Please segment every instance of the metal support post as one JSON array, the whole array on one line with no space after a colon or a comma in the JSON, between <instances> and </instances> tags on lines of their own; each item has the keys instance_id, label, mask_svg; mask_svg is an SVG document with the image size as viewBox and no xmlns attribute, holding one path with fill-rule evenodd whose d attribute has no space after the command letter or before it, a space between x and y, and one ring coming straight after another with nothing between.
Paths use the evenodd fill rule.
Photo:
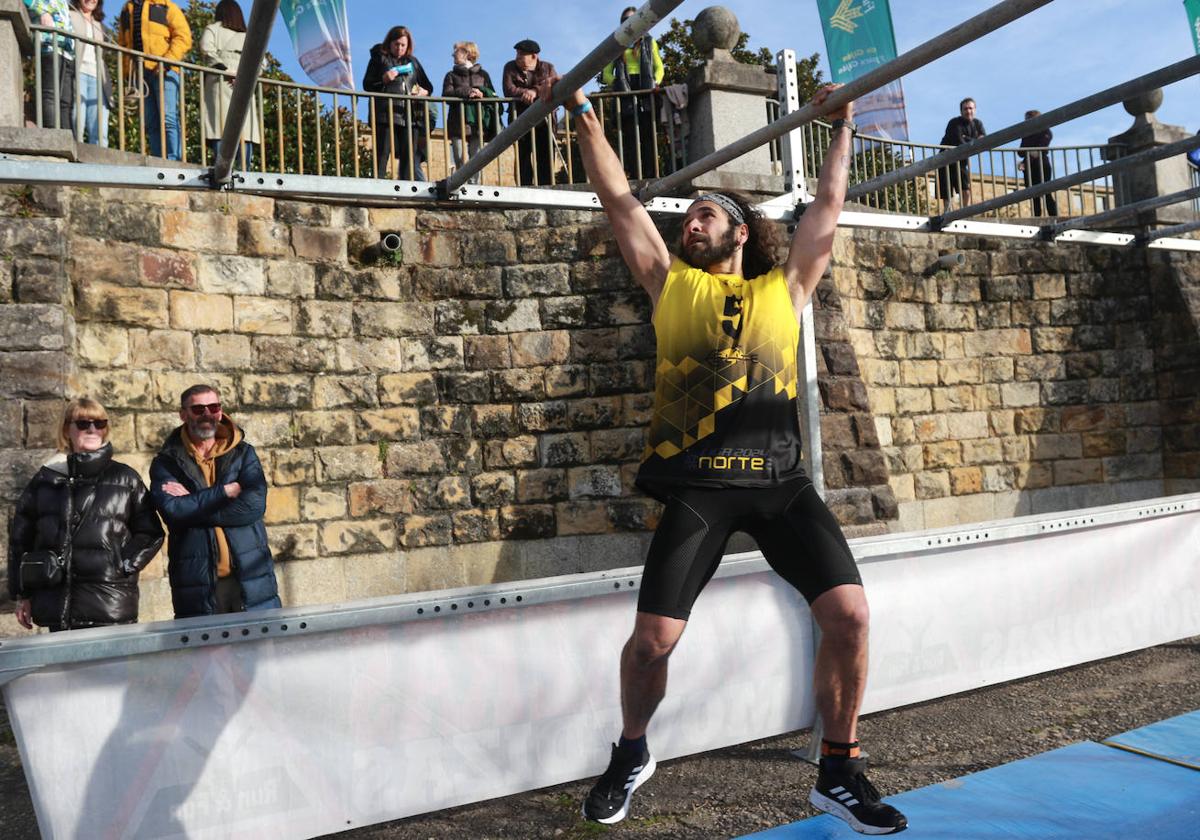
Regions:
<instances>
[{"instance_id":1,"label":"metal support post","mask_svg":"<svg viewBox=\"0 0 1200 840\"><path fill-rule=\"evenodd\" d=\"M221 187L230 184L232 167L241 147L241 138L249 109L255 98L254 92L257 85L273 23L279 7L279 0L255 0L247 26L245 42L238 66L228 109L211 175L212 186Z\"/></svg>"},{"instance_id":2,"label":"metal support post","mask_svg":"<svg viewBox=\"0 0 1200 840\"><path fill-rule=\"evenodd\" d=\"M555 108L617 58L665 16L676 8L683 0L648 0L637 12L628 18L553 86L550 102L536 101L460 168L438 184L437 193L442 198L450 197L472 177L543 120L552 114Z\"/></svg>"},{"instance_id":3,"label":"metal support post","mask_svg":"<svg viewBox=\"0 0 1200 840\"><path fill-rule=\"evenodd\" d=\"M780 135L780 156L785 182L785 189L791 196L793 203L811 200L806 187L806 179L803 131L798 128ZM800 109L798 86L796 75L796 54L794 50L786 49L776 54L776 72L781 118Z\"/></svg>"},{"instance_id":4,"label":"metal support post","mask_svg":"<svg viewBox=\"0 0 1200 840\"><path fill-rule=\"evenodd\" d=\"M847 194L847 200L853 200L909 180L980 153L1062 123L1124 101L1134 96L1200 73L1200 56L1194 56L1150 73L989 134L976 140L939 153L933 156L851 187Z\"/></svg>"},{"instance_id":5,"label":"metal support post","mask_svg":"<svg viewBox=\"0 0 1200 840\"><path fill-rule=\"evenodd\" d=\"M649 185L638 193L639 198L644 202L690 182L694 177L709 171L823 115L838 110L847 103L881 87L1047 4L1051 0L1005 0L834 91L821 106L807 105L767 126L758 130L672 174Z\"/></svg>"},{"instance_id":6,"label":"metal support post","mask_svg":"<svg viewBox=\"0 0 1200 840\"><path fill-rule=\"evenodd\" d=\"M935 217L931 221L936 230L956 220L978 215L994 209L1016 203L1048 193L1097 179L1136 165L1155 161L1185 153L1200 146L1200 134L1176 142L1127 156L1093 168L1044 182L1036 186L1015 191Z\"/></svg>"}]
</instances>

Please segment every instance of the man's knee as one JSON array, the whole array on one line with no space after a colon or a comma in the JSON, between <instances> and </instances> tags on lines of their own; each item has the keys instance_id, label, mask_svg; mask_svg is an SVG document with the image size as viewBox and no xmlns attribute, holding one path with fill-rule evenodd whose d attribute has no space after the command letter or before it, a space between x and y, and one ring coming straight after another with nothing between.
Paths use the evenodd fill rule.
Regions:
<instances>
[{"instance_id":1,"label":"man's knee","mask_svg":"<svg viewBox=\"0 0 1200 840\"><path fill-rule=\"evenodd\" d=\"M638 668L647 668L666 660L674 648L674 644L667 643L660 639L641 637L636 635L631 638L629 645L629 652L631 663Z\"/></svg>"},{"instance_id":2,"label":"man's knee","mask_svg":"<svg viewBox=\"0 0 1200 840\"><path fill-rule=\"evenodd\" d=\"M648 619L640 617L627 645L628 654L631 664L639 668L647 668L666 660L674 649L681 635L685 622L679 620L657 617Z\"/></svg>"},{"instance_id":3,"label":"man's knee","mask_svg":"<svg viewBox=\"0 0 1200 840\"><path fill-rule=\"evenodd\" d=\"M819 597L813 604L813 612L823 635L847 641L866 638L869 631L870 615L869 608L862 586L845 585L837 587Z\"/></svg>"}]
</instances>

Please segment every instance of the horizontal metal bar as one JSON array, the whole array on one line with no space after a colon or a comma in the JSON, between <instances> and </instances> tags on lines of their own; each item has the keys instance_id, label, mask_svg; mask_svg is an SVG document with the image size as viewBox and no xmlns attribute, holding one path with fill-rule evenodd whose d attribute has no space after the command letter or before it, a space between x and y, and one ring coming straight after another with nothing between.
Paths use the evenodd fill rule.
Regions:
<instances>
[{"instance_id":1,"label":"horizontal metal bar","mask_svg":"<svg viewBox=\"0 0 1200 840\"><path fill-rule=\"evenodd\" d=\"M944 214L934 218L935 226L944 225L955 220L975 216L992 210L1100 178L1139 164L1152 162L1184 153L1200 146L1200 134L1172 143L1139 152L1089 169L1043 182L1039 185L1018 190Z\"/></svg>"},{"instance_id":2,"label":"horizontal metal bar","mask_svg":"<svg viewBox=\"0 0 1200 840\"><path fill-rule=\"evenodd\" d=\"M1185 252L1200 252L1200 240L1193 239L1171 238L1161 238L1147 243L1146 247L1150 249L1182 251Z\"/></svg>"},{"instance_id":3,"label":"horizontal metal bar","mask_svg":"<svg viewBox=\"0 0 1200 840\"><path fill-rule=\"evenodd\" d=\"M438 189L443 197L450 195L500 155L506 149L534 128L536 124L551 114L555 108L594 77L606 66L621 56L624 50L650 31L655 24L681 4L682 0L649 0L552 86L550 102L536 100L515 120L439 185Z\"/></svg>"},{"instance_id":4,"label":"horizontal metal bar","mask_svg":"<svg viewBox=\"0 0 1200 840\"><path fill-rule=\"evenodd\" d=\"M1005 238L1028 239L1037 239L1040 235L1040 228L1036 226L972 220L959 220L946 225L940 232L969 235L979 235Z\"/></svg>"},{"instance_id":5,"label":"horizontal metal bar","mask_svg":"<svg viewBox=\"0 0 1200 840\"><path fill-rule=\"evenodd\" d=\"M198 168L119 166L103 164L56 163L8 158L0 154L0 183L145 189L211 190L206 171ZM433 182L253 172L234 172L228 190L271 196L317 200L348 200L386 204L398 202L438 204ZM521 208L601 209L593 192L576 190L467 185L456 192L455 201L463 205ZM843 210L837 224L844 227L931 232L928 217ZM960 219L945 226L942 233L1031 240L1039 237L1040 227ZM1067 231L1056 240L1080 244L1125 247L1136 238L1126 234ZM684 214L692 198L663 197L654 199L646 205L649 212L667 215ZM793 211L785 204L771 200L760 207L766 218L782 222L793 222ZM1152 247L1166 250L1195 251L1193 239L1163 239L1155 242Z\"/></svg>"},{"instance_id":6,"label":"horizontal metal bar","mask_svg":"<svg viewBox=\"0 0 1200 840\"><path fill-rule=\"evenodd\" d=\"M665 177L649 185L637 194L645 202L686 184L693 178L707 172L819 117L838 110L847 103L857 99L1047 4L1051 0L1004 0L998 4L833 91L820 107L809 104Z\"/></svg>"},{"instance_id":7,"label":"horizontal metal bar","mask_svg":"<svg viewBox=\"0 0 1200 840\"><path fill-rule=\"evenodd\" d=\"M885 556L951 548L967 544L1005 541L1100 527L1200 511L1200 494L1187 494L1069 511L1048 513L905 534L891 534L850 540L855 559L860 562Z\"/></svg>"},{"instance_id":8,"label":"horizontal metal bar","mask_svg":"<svg viewBox=\"0 0 1200 840\"><path fill-rule=\"evenodd\" d=\"M1132 234L1081 229L1067 231L1055 238L1055 242L1079 244L1124 247L1134 244L1137 240L1136 236Z\"/></svg>"},{"instance_id":9,"label":"horizontal metal bar","mask_svg":"<svg viewBox=\"0 0 1200 840\"><path fill-rule=\"evenodd\" d=\"M919 161L851 187L847 192L847 200L853 200L903 182L991 149L1111 105L1120 103L1133 96L1184 79L1200 72L1200 55L1189 58L1068 104Z\"/></svg>"},{"instance_id":10,"label":"horizontal metal bar","mask_svg":"<svg viewBox=\"0 0 1200 840\"><path fill-rule=\"evenodd\" d=\"M0 642L0 684L38 667L156 653L187 648L261 641L275 638L458 616L467 614L583 599L639 589L641 582L641 567L630 568L365 600L348 605L299 607L38 635ZM1023 539L1200 511L1200 493L1065 512L1039 515L905 534L853 539L849 541L856 562L865 563L895 555L939 551L973 544ZM761 572L770 568L759 551L726 556L714 576L722 578Z\"/></svg>"},{"instance_id":11,"label":"horizontal metal bar","mask_svg":"<svg viewBox=\"0 0 1200 840\"><path fill-rule=\"evenodd\" d=\"M1187 201L1200 196L1200 185L1189 189L1162 196L1156 196L1106 211L1087 216L1076 217L1054 224L1045 226L1044 230L1047 236L1053 237L1067 230L1103 224L1130 216L1135 216L1141 212Z\"/></svg>"}]
</instances>

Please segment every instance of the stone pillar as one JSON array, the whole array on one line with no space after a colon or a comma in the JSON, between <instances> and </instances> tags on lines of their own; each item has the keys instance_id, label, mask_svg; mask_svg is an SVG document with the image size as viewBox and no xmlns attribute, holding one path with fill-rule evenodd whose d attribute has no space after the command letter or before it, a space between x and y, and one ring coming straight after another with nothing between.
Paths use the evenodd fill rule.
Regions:
<instances>
[{"instance_id":1,"label":"stone pillar","mask_svg":"<svg viewBox=\"0 0 1200 840\"><path fill-rule=\"evenodd\" d=\"M29 22L22 0L0 0L0 127L22 127L24 123L22 58L34 55L32 34L29 27Z\"/></svg>"},{"instance_id":2,"label":"stone pillar","mask_svg":"<svg viewBox=\"0 0 1200 840\"><path fill-rule=\"evenodd\" d=\"M1163 94L1161 89L1156 89L1127 100L1123 103L1127 112L1135 118L1133 126L1124 133L1109 138L1108 142L1122 148L1105 151L1105 159L1111 160L1186 139L1191 133L1182 127L1160 123L1153 114L1162 104ZM1181 154L1155 162L1139 165L1115 174L1113 180L1117 206L1123 205L1188 189L1192 186L1190 174L1185 156ZM1184 202L1138 214L1136 226L1182 223L1196 218L1190 202Z\"/></svg>"},{"instance_id":3,"label":"stone pillar","mask_svg":"<svg viewBox=\"0 0 1200 840\"><path fill-rule=\"evenodd\" d=\"M689 161L693 162L768 124L765 98L776 95L776 77L760 66L739 63L732 58L730 50L736 45L740 32L736 17L725 7L715 6L701 10L693 25L693 40L697 47L707 58L705 62L692 70L688 77L689 97ZM693 180L693 186L699 190L731 188L776 195L783 191L783 177L773 174L768 148L764 145Z\"/></svg>"}]
</instances>

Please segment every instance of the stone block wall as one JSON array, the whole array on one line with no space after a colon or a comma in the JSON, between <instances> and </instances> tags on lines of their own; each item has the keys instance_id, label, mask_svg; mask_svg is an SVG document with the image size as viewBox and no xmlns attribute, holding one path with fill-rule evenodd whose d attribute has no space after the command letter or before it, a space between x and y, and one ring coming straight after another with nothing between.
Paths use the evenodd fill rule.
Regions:
<instances>
[{"instance_id":1,"label":"stone block wall","mask_svg":"<svg viewBox=\"0 0 1200 840\"><path fill-rule=\"evenodd\" d=\"M309 604L640 564L660 508L632 487L651 407L654 343L646 297L631 281L602 218L590 212L351 206L230 194L69 189L11 190L0 201L0 517L50 451L63 397L90 393L110 407L117 456L144 471L164 436L177 424L177 394L199 380L218 386L228 410L260 452L270 481L267 520L285 604ZM1200 298L1194 259L864 231L841 231L816 312L827 500L851 535L938 525L1190 488L1200 447L1195 310ZM142 575L144 621L171 615L161 557ZM965 250L968 262L958 273L926 276L925 267L946 250ZM365 251L387 231L401 235L401 253L371 263Z\"/></svg>"},{"instance_id":2,"label":"stone block wall","mask_svg":"<svg viewBox=\"0 0 1200 840\"><path fill-rule=\"evenodd\" d=\"M832 279L845 300L843 308L898 505L900 530L908 530L1117 502L1197 489L1197 384L1200 378L1196 321L1200 264L1193 255L876 231L842 232L837 240ZM936 271L937 257L956 252L966 257L961 268Z\"/></svg>"}]
</instances>

